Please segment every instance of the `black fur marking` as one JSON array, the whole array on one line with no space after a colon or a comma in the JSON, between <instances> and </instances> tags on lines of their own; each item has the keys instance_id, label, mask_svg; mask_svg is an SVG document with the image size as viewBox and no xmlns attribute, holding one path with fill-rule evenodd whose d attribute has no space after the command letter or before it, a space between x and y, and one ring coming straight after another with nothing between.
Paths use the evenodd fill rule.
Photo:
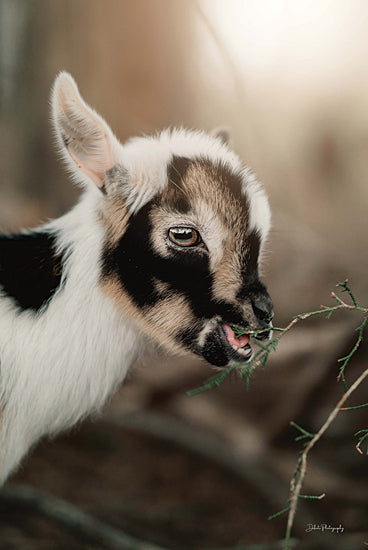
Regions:
<instances>
[{"instance_id":1,"label":"black fur marking","mask_svg":"<svg viewBox=\"0 0 368 550\"><path fill-rule=\"evenodd\" d=\"M149 215L153 202L149 203L132 218L128 228L115 249L105 251L103 257L103 276L107 277L110 272L117 272L122 285L140 308L150 307L155 304L159 296L155 287L154 278L168 284L169 288L191 297L191 304L193 305L193 292L197 297L196 301L200 304L208 300L212 279L209 270L208 258L205 254L190 250L180 251L172 251L172 255L167 258L162 257L155 253L150 242L150 237L152 228ZM192 284L194 279L197 284Z\"/></svg>"},{"instance_id":2,"label":"black fur marking","mask_svg":"<svg viewBox=\"0 0 368 550\"><path fill-rule=\"evenodd\" d=\"M235 308L228 304L214 301L211 295L213 277L210 272L208 255L194 250L175 251L167 258L160 256L154 252L150 243L151 225L148 213L154 204L149 203L131 219L128 229L114 249L105 249L102 258L102 276L106 278L112 274L117 273L122 285L139 308L152 307L159 298L153 279L167 283L170 290L181 293L187 298L195 316L199 319L209 319L216 315L220 315L224 321L240 325L244 322L242 317Z\"/></svg>"},{"instance_id":3,"label":"black fur marking","mask_svg":"<svg viewBox=\"0 0 368 550\"><path fill-rule=\"evenodd\" d=\"M199 346L197 342L198 333L200 329L200 326L195 326L180 332L177 335L178 340L184 344L189 349L193 352L205 358L210 363L216 366L222 367L227 365L230 357L234 354L232 348L229 355L229 345L225 342L223 329L220 324L210 332L206 337L202 347Z\"/></svg>"},{"instance_id":4,"label":"black fur marking","mask_svg":"<svg viewBox=\"0 0 368 550\"><path fill-rule=\"evenodd\" d=\"M201 355L211 364L219 367L224 367L228 364L230 359L227 348L223 341L223 336L221 327L218 327L217 329L208 334L203 347L201 351Z\"/></svg>"},{"instance_id":5,"label":"black fur marking","mask_svg":"<svg viewBox=\"0 0 368 550\"><path fill-rule=\"evenodd\" d=\"M158 295L153 278L154 274L151 267L154 260L153 252L149 241L151 226L149 218L149 212L151 203L140 210L137 215L133 217L125 233L115 248L104 250L102 258L102 276L106 278L111 274L117 274L123 286L137 305L138 307L143 308L148 305L154 305L157 301Z\"/></svg>"},{"instance_id":6,"label":"black fur marking","mask_svg":"<svg viewBox=\"0 0 368 550\"><path fill-rule=\"evenodd\" d=\"M11 297L20 308L37 311L50 300L61 283L63 258L55 253L55 237L51 234L44 232L33 232L35 233L0 236L0 287L7 296Z\"/></svg>"}]
</instances>

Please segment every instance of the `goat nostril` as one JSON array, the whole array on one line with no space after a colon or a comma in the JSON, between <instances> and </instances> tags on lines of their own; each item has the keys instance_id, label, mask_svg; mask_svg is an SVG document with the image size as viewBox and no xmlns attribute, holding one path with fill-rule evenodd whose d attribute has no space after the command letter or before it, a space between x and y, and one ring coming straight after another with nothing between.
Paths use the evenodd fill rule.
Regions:
<instances>
[{"instance_id":1,"label":"goat nostril","mask_svg":"<svg viewBox=\"0 0 368 550\"><path fill-rule=\"evenodd\" d=\"M258 319L262 321L271 322L273 318L274 314L273 313L272 304L270 299L262 298L256 298L252 303L253 310Z\"/></svg>"}]
</instances>

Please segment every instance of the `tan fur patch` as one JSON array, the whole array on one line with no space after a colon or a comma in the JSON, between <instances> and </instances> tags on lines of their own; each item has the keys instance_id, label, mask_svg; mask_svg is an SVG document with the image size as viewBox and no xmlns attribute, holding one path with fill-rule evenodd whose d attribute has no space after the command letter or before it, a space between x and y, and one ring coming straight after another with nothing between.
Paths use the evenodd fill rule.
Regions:
<instances>
[{"instance_id":1,"label":"tan fur patch","mask_svg":"<svg viewBox=\"0 0 368 550\"><path fill-rule=\"evenodd\" d=\"M141 330L144 334L154 342L160 345L170 352L177 355L184 355L188 354L188 350L174 339L175 330L178 326L181 329L189 328L192 324L193 320L193 315L189 305L184 297L176 294L163 299L163 300L151 308L140 311L129 297L117 278L107 280L102 283L102 291L111 298L119 309L137 324L137 328Z\"/></svg>"},{"instance_id":2,"label":"tan fur patch","mask_svg":"<svg viewBox=\"0 0 368 550\"><path fill-rule=\"evenodd\" d=\"M156 291L161 295L168 295L170 290L169 284L165 282L158 279L154 277L153 280L155 287Z\"/></svg>"},{"instance_id":3,"label":"tan fur patch","mask_svg":"<svg viewBox=\"0 0 368 550\"><path fill-rule=\"evenodd\" d=\"M214 279L212 289L214 298L218 300L224 300L230 303L237 303L236 296L242 284L241 269L239 259L234 249L236 247L232 247L232 249L227 249L224 254L221 261L213 268L214 272Z\"/></svg>"},{"instance_id":4,"label":"tan fur patch","mask_svg":"<svg viewBox=\"0 0 368 550\"><path fill-rule=\"evenodd\" d=\"M146 316L147 321L150 323L150 327L154 326L160 340L165 333L174 337L178 327L181 330L189 329L194 321L194 317L187 299L184 296L174 293L166 298L165 298L149 310ZM178 345L175 340L175 349Z\"/></svg>"},{"instance_id":5,"label":"tan fur patch","mask_svg":"<svg viewBox=\"0 0 368 550\"><path fill-rule=\"evenodd\" d=\"M100 213L100 218L106 230L106 235L107 237L106 242L107 246L113 246L117 244L126 231L130 218L130 214L126 206L123 198L117 192L111 196L107 197L103 209Z\"/></svg>"}]
</instances>

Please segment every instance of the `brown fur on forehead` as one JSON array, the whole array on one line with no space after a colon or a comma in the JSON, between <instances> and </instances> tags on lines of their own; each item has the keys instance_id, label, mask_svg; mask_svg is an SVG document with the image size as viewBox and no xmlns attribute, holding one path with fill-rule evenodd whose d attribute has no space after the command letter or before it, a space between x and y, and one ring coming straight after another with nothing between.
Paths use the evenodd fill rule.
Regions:
<instances>
[{"instance_id":1,"label":"brown fur on forehead","mask_svg":"<svg viewBox=\"0 0 368 550\"><path fill-rule=\"evenodd\" d=\"M168 185L160 196L161 204L176 211L185 213L191 210L195 212L199 205L207 204L218 218L236 232L238 238L246 230L249 209L247 199L242 193L242 175L233 171L231 167L220 161L215 163L207 159L189 159L182 157L174 157L168 169Z\"/></svg>"},{"instance_id":2,"label":"brown fur on forehead","mask_svg":"<svg viewBox=\"0 0 368 550\"><path fill-rule=\"evenodd\" d=\"M181 343L175 339L177 331L176 327L180 327L180 331L184 328L191 328L195 322L195 318L191 309L188 301L183 295L173 292L167 293L151 307L146 307L142 310L136 307L116 276L105 280L102 284L102 291L115 303L122 313L126 314L137 324L137 330L141 330L152 342L156 341L168 351L176 355L187 354L187 351Z\"/></svg>"},{"instance_id":3,"label":"brown fur on forehead","mask_svg":"<svg viewBox=\"0 0 368 550\"><path fill-rule=\"evenodd\" d=\"M242 194L242 174L234 171L231 167L222 162L212 162L207 159L189 159L181 157L174 157L168 171L169 183L165 190L156 200L156 204L160 206L161 213L154 213L157 222L161 218L170 219L170 215L179 214L183 214L183 221L188 220L197 221L200 230L204 225L211 229L212 235L216 242L216 250L212 249L212 268L222 257L222 250L225 249L229 252L228 257L230 264L234 264L234 271L239 272L240 266L243 262L248 250L248 240L247 236L249 212L248 198Z\"/></svg>"}]
</instances>

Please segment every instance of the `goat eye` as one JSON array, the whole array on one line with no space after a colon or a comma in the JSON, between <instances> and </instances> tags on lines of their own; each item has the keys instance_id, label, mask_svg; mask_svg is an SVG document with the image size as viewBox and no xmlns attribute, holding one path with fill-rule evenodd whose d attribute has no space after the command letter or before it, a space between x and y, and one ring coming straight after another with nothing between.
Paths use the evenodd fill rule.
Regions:
<instances>
[{"instance_id":1,"label":"goat eye","mask_svg":"<svg viewBox=\"0 0 368 550\"><path fill-rule=\"evenodd\" d=\"M192 247L197 245L202 242L199 232L194 229L187 227L174 227L169 229L169 233L168 234L170 241L179 246L184 247Z\"/></svg>"}]
</instances>

